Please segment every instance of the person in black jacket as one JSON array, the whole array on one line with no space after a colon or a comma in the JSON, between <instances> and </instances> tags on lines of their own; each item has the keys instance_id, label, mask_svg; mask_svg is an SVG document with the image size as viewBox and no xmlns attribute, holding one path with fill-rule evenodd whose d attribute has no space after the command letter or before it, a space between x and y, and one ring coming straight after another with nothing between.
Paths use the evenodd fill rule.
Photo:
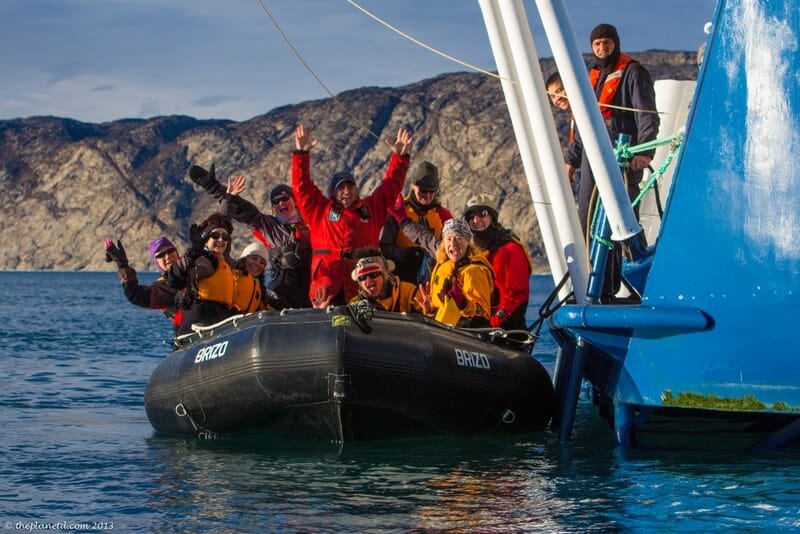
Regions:
<instances>
[{"instance_id":1,"label":"person in black jacket","mask_svg":"<svg viewBox=\"0 0 800 534\"><path fill-rule=\"evenodd\" d=\"M166 237L162 236L154 240L147 246L152 262L161 274L156 281L148 285L141 285L138 280L136 271L129 265L125 249L120 240L115 243L110 239L105 240L106 262L116 262L118 273L126 298L133 304L144 308L161 310L173 323L173 327L176 332L180 326L182 315L179 302L178 290L167 284L164 275L171 265L178 261L180 255L176 246Z\"/></svg>"},{"instance_id":2,"label":"person in black jacket","mask_svg":"<svg viewBox=\"0 0 800 534\"><path fill-rule=\"evenodd\" d=\"M600 24L591 31L590 40L595 62L589 72L590 80L597 96L600 109L612 141L616 142L619 133L629 134L631 147L656 139L660 122L656 109L653 81L648 71L640 63L621 51L619 35L616 28L609 24ZM580 181L578 191L578 206L580 222L587 238L593 210L592 199L595 194L595 181L578 132L574 143L570 145L566 159L567 174L572 181L576 169L580 169ZM637 196L644 169L648 167L654 154L654 150L633 156L625 173L626 187L632 201ZM615 252L609 256L609 269L603 291L606 299L615 294L619 288L620 279L618 274L620 258L619 247L615 247Z\"/></svg>"}]
</instances>

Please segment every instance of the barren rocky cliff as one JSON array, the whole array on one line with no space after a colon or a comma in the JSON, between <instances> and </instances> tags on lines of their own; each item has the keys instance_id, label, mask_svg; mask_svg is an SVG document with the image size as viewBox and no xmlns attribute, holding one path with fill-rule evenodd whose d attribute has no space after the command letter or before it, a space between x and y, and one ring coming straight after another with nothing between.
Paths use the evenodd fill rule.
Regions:
<instances>
[{"instance_id":1,"label":"barren rocky cliff","mask_svg":"<svg viewBox=\"0 0 800 534\"><path fill-rule=\"evenodd\" d=\"M184 116L157 117L145 120L126 119L102 124L84 123L64 118L38 117L0 121L0 242L0 269L111 270L103 260L103 239L121 238L136 269L150 269L145 245L157 236L167 235L184 247L190 222L200 220L215 209L208 196L188 182L188 166L216 164L218 179L242 173L249 179L244 196L269 212L268 192L276 183L288 183L294 128L299 122L308 126L319 143L312 153L312 175L324 191L330 176L338 170L351 169L366 194L381 180L390 152L382 140L393 139L398 127L408 127L414 135L412 161L430 160L441 168L443 203L459 216L467 197L484 192L496 200L501 221L527 241L539 269L547 270L539 231L499 81L481 74L450 73L399 88L360 88L326 99L281 107L247 121L199 120ZM648 68L655 79L695 79L697 72L695 52L650 51L632 54ZM250 241L247 230L239 224L234 235L234 250L242 250ZM568 117L558 112L555 120L564 135ZM552 60L542 60L544 73L554 70Z\"/></svg>"}]
</instances>

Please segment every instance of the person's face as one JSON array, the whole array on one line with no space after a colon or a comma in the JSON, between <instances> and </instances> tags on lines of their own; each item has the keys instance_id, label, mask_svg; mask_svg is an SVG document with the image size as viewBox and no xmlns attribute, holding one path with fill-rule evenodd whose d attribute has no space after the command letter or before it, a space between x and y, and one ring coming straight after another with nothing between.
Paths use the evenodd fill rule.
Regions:
<instances>
[{"instance_id":1,"label":"person's face","mask_svg":"<svg viewBox=\"0 0 800 534\"><path fill-rule=\"evenodd\" d=\"M247 256L245 260L245 268L250 275L255 278L263 274L267 264L267 261L261 256L256 254L252 254Z\"/></svg>"},{"instance_id":2,"label":"person's face","mask_svg":"<svg viewBox=\"0 0 800 534\"><path fill-rule=\"evenodd\" d=\"M444 236L443 240L445 251L449 259L456 262L463 258L466 253L468 245L468 241L464 237L457 233L453 232L449 232Z\"/></svg>"},{"instance_id":3,"label":"person's face","mask_svg":"<svg viewBox=\"0 0 800 534\"><path fill-rule=\"evenodd\" d=\"M358 277L358 283L361 290L370 297L378 297L381 293L385 281L384 274L380 271L376 271Z\"/></svg>"},{"instance_id":4,"label":"person's face","mask_svg":"<svg viewBox=\"0 0 800 534\"><path fill-rule=\"evenodd\" d=\"M159 247L155 254L155 260L158 266L161 271L167 271L171 265L178 260L179 256L176 248L169 245Z\"/></svg>"},{"instance_id":5,"label":"person's face","mask_svg":"<svg viewBox=\"0 0 800 534\"><path fill-rule=\"evenodd\" d=\"M273 209L275 214L278 215L278 214L285 218L289 218L294 215L296 208L296 204L294 199L289 195L285 195L277 198L273 204Z\"/></svg>"},{"instance_id":6,"label":"person's face","mask_svg":"<svg viewBox=\"0 0 800 534\"><path fill-rule=\"evenodd\" d=\"M436 197L437 191L429 189L421 189L417 184L412 184L411 187L412 192L416 200L419 204L423 206L427 206L433 203Z\"/></svg>"},{"instance_id":7,"label":"person's face","mask_svg":"<svg viewBox=\"0 0 800 534\"><path fill-rule=\"evenodd\" d=\"M473 231L482 231L487 229L492 224L492 218L490 212L485 209L475 209L477 210L472 210L466 213L465 218Z\"/></svg>"},{"instance_id":8,"label":"person's face","mask_svg":"<svg viewBox=\"0 0 800 534\"><path fill-rule=\"evenodd\" d=\"M335 191L335 199L343 208L350 208L358 201L358 191L356 185L350 182L344 182L337 187Z\"/></svg>"},{"instance_id":9,"label":"person's face","mask_svg":"<svg viewBox=\"0 0 800 534\"><path fill-rule=\"evenodd\" d=\"M208 234L209 236L205 243L205 247L214 254L219 257L222 257L230 241L230 236L226 230L221 228L216 228Z\"/></svg>"},{"instance_id":10,"label":"person's face","mask_svg":"<svg viewBox=\"0 0 800 534\"><path fill-rule=\"evenodd\" d=\"M548 95L553 105L561 110L568 111L570 110L570 105L565 92L562 82L560 80L552 83L547 87Z\"/></svg>"},{"instance_id":11,"label":"person's face","mask_svg":"<svg viewBox=\"0 0 800 534\"><path fill-rule=\"evenodd\" d=\"M592 49L595 56L600 59L603 59L609 56L613 53L615 48L615 44L613 40L609 38L605 37L601 37L592 41Z\"/></svg>"}]
</instances>

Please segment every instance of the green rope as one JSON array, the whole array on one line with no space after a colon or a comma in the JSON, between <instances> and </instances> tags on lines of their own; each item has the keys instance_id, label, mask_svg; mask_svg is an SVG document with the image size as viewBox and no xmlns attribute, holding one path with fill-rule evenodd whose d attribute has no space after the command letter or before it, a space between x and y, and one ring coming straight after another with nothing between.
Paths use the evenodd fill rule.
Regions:
<instances>
[{"instance_id":1,"label":"green rope","mask_svg":"<svg viewBox=\"0 0 800 534\"><path fill-rule=\"evenodd\" d=\"M592 233L592 238L601 244L605 246L610 250L613 249L614 243L602 237L598 232L598 207L602 205L602 201L598 195L595 202L595 206L593 210L592 220L588 230Z\"/></svg>"},{"instance_id":2,"label":"green rope","mask_svg":"<svg viewBox=\"0 0 800 534\"><path fill-rule=\"evenodd\" d=\"M651 141L631 147L626 143L622 143L618 144L615 150L615 155L620 166L624 167L628 165L630 159L636 154L650 150L667 144L671 145L670 151L662 164L644 185L640 184L640 192L632 203L632 207L635 207L663 174L667 169L679 151L683 140L683 133L679 133L664 138ZM602 202L598 196L596 203L590 227L593 238L611 250L614 244L611 241L604 239L599 235L595 231L598 213L597 206Z\"/></svg>"},{"instance_id":3,"label":"green rope","mask_svg":"<svg viewBox=\"0 0 800 534\"><path fill-rule=\"evenodd\" d=\"M618 144L615 150L615 156L622 166L626 166L628 161L635 155L644 152L648 151L663 145L672 144L677 141L679 145L683 137L682 132L668 137L647 142L634 146L630 146L625 143Z\"/></svg>"},{"instance_id":4,"label":"green rope","mask_svg":"<svg viewBox=\"0 0 800 534\"><path fill-rule=\"evenodd\" d=\"M681 143L678 141L672 145L669 153L662 164L657 171L653 173L647 182L643 184L640 183L640 192L631 204L634 208L641 200L653 187L657 181L664 173L673 160L677 155L680 149Z\"/></svg>"}]
</instances>

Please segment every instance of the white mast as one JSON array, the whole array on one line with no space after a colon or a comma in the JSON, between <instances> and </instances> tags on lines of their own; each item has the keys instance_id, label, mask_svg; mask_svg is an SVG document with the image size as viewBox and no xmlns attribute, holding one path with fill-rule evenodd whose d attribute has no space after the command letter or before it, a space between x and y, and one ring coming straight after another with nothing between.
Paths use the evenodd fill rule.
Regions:
<instances>
[{"instance_id":1,"label":"white mast","mask_svg":"<svg viewBox=\"0 0 800 534\"><path fill-rule=\"evenodd\" d=\"M576 40L562 0L536 0L537 8L569 101L587 158L591 166L596 184L611 227L613 239L619 241L627 239L640 232L641 228L635 217L604 122L597 104L597 99L589 81L581 52Z\"/></svg>"},{"instance_id":2,"label":"white mast","mask_svg":"<svg viewBox=\"0 0 800 534\"><path fill-rule=\"evenodd\" d=\"M589 268L588 257L564 166L563 159L537 56L523 6L520 0L479 0L503 89L543 238L554 281L559 282L568 268L577 301L583 303L586 293ZM559 294L562 299L567 296L570 288L564 287Z\"/></svg>"}]
</instances>

